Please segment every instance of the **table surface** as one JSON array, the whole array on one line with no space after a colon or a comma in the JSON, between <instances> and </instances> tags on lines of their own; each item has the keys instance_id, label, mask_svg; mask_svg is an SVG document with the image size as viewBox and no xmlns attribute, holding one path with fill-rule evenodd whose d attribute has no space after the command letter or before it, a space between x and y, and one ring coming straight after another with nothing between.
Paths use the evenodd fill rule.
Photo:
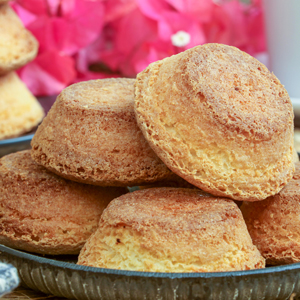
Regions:
<instances>
[{"instance_id":1,"label":"table surface","mask_svg":"<svg viewBox=\"0 0 300 300\"><path fill-rule=\"evenodd\" d=\"M12 292L3 296L4 297L0 299L3 300L13 299L24 300L31 300L29 299L36 300L66 300L67 298L58 297L51 295L47 295L41 292L34 291L28 288L22 287L21 286L17 288Z\"/></svg>"},{"instance_id":2,"label":"table surface","mask_svg":"<svg viewBox=\"0 0 300 300\"><path fill-rule=\"evenodd\" d=\"M47 295L43 293L34 291L27 288L21 287L19 287L16 289L11 293L4 296L1 300L17 299L20 300L66 300L67 298L58 297L50 295ZM292 294L289 299L290 300L296 300L295 297L297 295L293 294Z\"/></svg>"}]
</instances>

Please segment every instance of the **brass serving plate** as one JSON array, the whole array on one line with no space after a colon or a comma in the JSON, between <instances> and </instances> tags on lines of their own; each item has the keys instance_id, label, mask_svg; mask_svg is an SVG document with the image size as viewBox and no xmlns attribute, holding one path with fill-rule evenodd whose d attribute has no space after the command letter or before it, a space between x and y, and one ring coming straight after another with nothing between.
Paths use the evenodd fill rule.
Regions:
<instances>
[{"instance_id":1,"label":"brass serving plate","mask_svg":"<svg viewBox=\"0 0 300 300\"><path fill-rule=\"evenodd\" d=\"M292 294L294 300L300 293L300 263L282 266L246 271L202 273L159 273L128 271L98 268L76 265L76 257L59 257L55 259L36 255L16 250L0 245L0 260L14 265L18 270L22 285L45 293L67 298L83 300L105 299L118 300L127 300L180 299L189 300L193 299L246 300L267 299L271 300L280 299L289 299Z\"/></svg>"}]
</instances>

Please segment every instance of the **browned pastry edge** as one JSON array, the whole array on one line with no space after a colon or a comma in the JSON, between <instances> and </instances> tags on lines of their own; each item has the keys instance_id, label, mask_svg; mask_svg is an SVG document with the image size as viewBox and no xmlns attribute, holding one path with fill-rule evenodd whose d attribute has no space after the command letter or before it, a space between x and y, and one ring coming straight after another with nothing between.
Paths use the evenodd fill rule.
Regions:
<instances>
[{"instance_id":1,"label":"browned pastry edge","mask_svg":"<svg viewBox=\"0 0 300 300\"><path fill-rule=\"evenodd\" d=\"M287 264L300 262L300 224L299 220L300 212L300 190L299 169L300 163L297 161L294 177L278 194L260 202L254 203L248 203L244 202L241 207L242 212L249 232L254 243L265 258L266 258L267 264L274 265Z\"/></svg>"},{"instance_id":2,"label":"browned pastry edge","mask_svg":"<svg viewBox=\"0 0 300 300\"><path fill-rule=\"evenodd\" d=\"M172 171L194 185L214 195L223 196L238 200L253 201L262 200L279 192L291 178L294 170L293 157L293 115L292 104L286 91L279 81L265 66L249 55L233 47L217 44L205 44L188 50L179 54L151 64L142 72L137 75L136 87L135 110L138 124L153 150Z\"/></svg>"},{"instance_id":3,"label":"browned pastry edge","mask_svg":"<svg viewBox=\"0 0 300 300\"><path fill-rule=\"evenodd\" d=\"M32 252L44 254L77 254L88 238L96 229L103 210L111 200L127 192L125 188L99 187L82 184L66 180L51 173L43 167L36 164L30 157L30 151L26 150L8 155L0 159L0 243L10 247Z\"/></svg>"},{"instance_id":4,"label":"browned pastry edge","mask_svg":"<svg viewBox=\"0 0 300 300\"><path fill-rule=\"evenodd\" d=\"M81 251L78 260L78 264L99 267L118 269L157 272L202 272L238 270L243 270L264 267L264 260L253 245L241 213L237 206L232 200L213 197L197 190L178 188L151 188L130 193L113 200L103 212L97 231L89 239Z\"/></svg>"},{"instance_id":5,"label":"browned pastry edge","mask_svg":"<svg viewBox=\"0 0 300 300\"><path fill-rule=\"evenodd\" d=\"M132 186L148 184L161 180L165 180L174 175L156 155L145 140L142 133L137 126L133 109L134 101L134 79L118 78L93 80L72 85L64 90L58 97L47 116L39 127L32 141L32 157L38 163L59 175L65 178L80 182L103 186Z\"/></svg>"}]
</instances>

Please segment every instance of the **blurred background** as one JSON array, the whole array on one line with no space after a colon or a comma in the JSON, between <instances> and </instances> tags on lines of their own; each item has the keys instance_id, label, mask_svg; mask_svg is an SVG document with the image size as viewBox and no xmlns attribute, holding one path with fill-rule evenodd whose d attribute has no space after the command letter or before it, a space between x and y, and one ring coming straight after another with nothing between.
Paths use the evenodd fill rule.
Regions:
<instances>
[{"instance_id":1,"label":"blurred background","mask_svg":"<svg viewBox=\"0 0 300 300\"><path fill-rule=\"evenodd\" d=\"M266 38L265 33L263 5L261 0L83 0L18 0L9 2L24 25L36 38L39 42L39 50L36 58L18 71L19 76L35 96L55 95L67 86L75 82L92 79L110 77L134 77L150 63L185 50L192 47L206 43L221 43L235 46L256 57L264 63L268 65Z\"/></svg>"}]
</instances>

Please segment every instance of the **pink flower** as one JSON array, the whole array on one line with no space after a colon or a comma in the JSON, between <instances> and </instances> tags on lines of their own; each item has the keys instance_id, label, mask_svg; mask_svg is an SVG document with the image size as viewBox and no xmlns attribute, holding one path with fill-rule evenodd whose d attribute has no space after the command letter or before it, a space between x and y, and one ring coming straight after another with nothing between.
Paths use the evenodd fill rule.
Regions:
<instances>
[{"instance_id":1,"label":"pink flower","mask_svg":"<svg viewBox=\"0 0 300 300\"><path fill-rule=\"evenodd\" d=\"M131 11L135 9L137 5L136 0L110 0L105 2L105 22L110 22L116 20L125 15L130 13Z\"/></svg>"},{"instance_id":2,"label":"pink flower","mask_svg":"<svg viewBox=\"0 0 300 300\"><path fill-rule=\"evenodd\" d=\"M252 55L256 53L266 51L264 28L263 21L262 8L260 4L256 4L246 5L237 0L232 0L230 1L221 1L222 3L218 5L215 5L212 11L212 17L211 21L205 25L205 30L208 42L216 42L235 46Z\"/></svg>"},{"instance_id":3,"label":"pink flower","mask_svg":"<svg viewBox=\"0 0 300 300\"><path fill-rule=\"evenodd\" d=\"M194 1L179 1L171 0L167 1L155 0L138 0L140 10L144 15L153 20L157 21L158 31L157 31L159 39L166 41L170 41L172 35L181 30L190 34L191 38L191 43L187 46L192 47L196 45L202 44L206 41L201 27L201 23L198 18L202 18L200 13L200 17L190 11L190 2ZM202 2L201 8L206 6L202 4L207 2L211 3L211 0L197 1L198 2ZM199 4L195 6L196 10L199 6ZM170 4L174 4L173 8ZM180 8L177 11L176 8Z\"/></svg>"},{"instance_id":4,"label":"pink flower","mask_svg":"<svg viewBox=\"0 0 300 300\"><path fill-rule=\"evenodd\" d=\"M123 74L127 76L134 76L150 63L158 59L178 53L178 52L206 42L202 25L188 9L186 14L178 11L165 1L157 0L150 1L146 0L141 0L136 2L138 3L138 7L127 14L114 21L109 27L113 29L113 34L107 42L113 46L103 50L99 58L113 70L118 70ZM188 43L180 48L172 44L172 36L180 31L184 31L190 38Z\"/></svg>"},{"instance_id":5,"label":"pink flower","mask_svg":"<svg viewBox=\"0 0 300 300\"><path fill-rule=\"evenodd\" d=\"M41 54L33 61L20 70L19 74L21 78L32 92L33 94L38 95L54 95L60 93L62 89L75 80L76 76L76 72L74 66L74 61L71 57L62 55L55 51L48 51Z\"/></svg>"},{"instance_id":6,"label":"pink flower","mask_svg":"<svg viewBox=\"0 0 300 300\"><path fill-rule=\"evenodd\" d=\"M40 45L38 55L35 61L23 68L20 72L21 79L26 82L33 93L37 95L46 94L54 94L75 81L77 76L76 64L74 56L82 49L88 46L98 38L102 30L104 23L104 6L102 1L76 0L69 0L65 1L55 0L39 1L41 0L19 0L14 3L14 7L23 19L26 26L38 40ZM48 81L42 82L41 78L48 78ZM55 71L54 66L60 68ZM37 78L35 84L33 78Z\"/></svg>"},{"instance_id":7,"label":"pink flower","mask_svg":"<svg viewBox=\"0 0 300 300\"><path fill-rule=\"evenodd\" d=\"M112 34L108 37L107 46L101 53L101 60L113 70L118 70L126 76L135 76L136 72L132 60L133 55L142 48L142 44L146 41L150 41L156 39L156 23L143 15L140 10L137 8L111 24L110 30L112 30Z\"/></svg>"},{"instance_id":8,"label":"pink flower","mask_svg":"<svg viewBox=\"0 0 300 300\"><path fill-rule=\"evenodd\" d=\"M180 52L195 46L210 42L221 43L235 46L255 56L266 50L263 22L263 14L261 0L252 0L249 5L236 0L102 0L15 0L13 5L26 27L39 39L40 47L37 59L26 66L20 71L21 77L35 94L47 94L56 93L71 83L83 80L116 76L127 76L134 77L152 62Z\"/></svg>"},{"instance_id":9,"label":"pink flower","mask_svg":"<svg viewBox=\"0 0 300 300\"><path fill-rule=\"evenodd\" d=\"M103 43L110 46L98 48L99 59L113 70L118 71L127 76L134 76L152 62L207 42L217 42L236 46L252 54L265 49L263 44L264 38L262 22L258 22L261 15L261 8L258 4L244 5L237 0L221 1L217 4L210 0L197 1L193 0L137 0L137 7L126 14L122 15L111 22L106 27L114 33ZM255 6L256 15L252 12ZM262 27L255 26L256 22Z\"/></svg>"}]
</instances>

